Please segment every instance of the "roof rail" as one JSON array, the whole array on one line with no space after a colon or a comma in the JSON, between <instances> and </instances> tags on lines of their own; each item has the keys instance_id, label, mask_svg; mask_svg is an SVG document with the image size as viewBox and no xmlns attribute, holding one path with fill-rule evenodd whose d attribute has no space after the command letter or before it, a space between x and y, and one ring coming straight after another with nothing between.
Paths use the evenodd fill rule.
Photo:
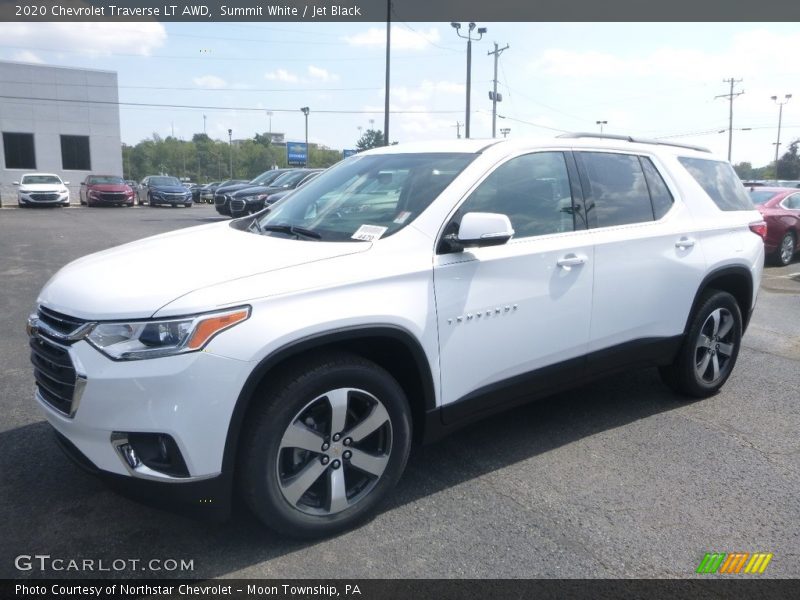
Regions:
<instances>
[{"instance_id":1,"label":"roof rail","mask_svg":"<svg viewBox=\"0 0 800 600\"><path fill-rule=\"evenodd\" d=\"M641 138L626 135L608 134L603 134L587 132L576 132L574 133L565 133L556 137L561 138L592 138L609 139L625 141L637 143L657 145L663 145L684 148L708 153L712 152L707 148L694 145L684 144L665 141L655 139Z\"/></svg>"}]
</instances>

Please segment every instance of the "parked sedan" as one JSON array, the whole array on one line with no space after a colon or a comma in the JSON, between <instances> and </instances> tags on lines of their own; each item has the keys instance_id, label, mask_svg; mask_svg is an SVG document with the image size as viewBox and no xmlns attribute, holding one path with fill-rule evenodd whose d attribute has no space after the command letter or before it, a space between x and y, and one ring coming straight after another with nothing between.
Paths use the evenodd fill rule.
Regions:
<instances>
[{"instance_id":1,"label":"parked sedan","mask_svg":"<svg viewBox=\"0 0 800 600\"><path fill-rule=\"evenodd\" d=\"M257 186L267 186L283 173L293 170L294 169L272 169L261 174L252 180L229 185L220 185L215 192L214 200L215 208L219 214L226 216L230 216L230 212L229 203L233 193L241 189Z\"/></svg>"},{"instance_id":2,"label":"parked sedan","mask_svg":"<svg viewBox=\"0 0 800 600\"><path fill-rule=\"evenodd\" d=\"M796 188L762 187L751 189L750 194L754 204L763 216L767 224L767 236L765 240L765 251L769 258L777 264L786 265L790 263L794 255L800 248L798 241L800 237L800 190Z\"/></svg>"},{"instance_id":3,"label":"parked sedan","mask_svg":"<svg viewBox=\"0 0 800 600\"><path fill-rule=\"evenodd\" d=\"M188 208L192 206L192 194L176 177L166 176L149 176L144 178L139 186L138 195L139 205L148 204L152 206L163 205L167 205L175 207L181 205Z\"/></svg>"},{"instance_id":4,"label":"parked sedan","mask_svg":"<svg viewBox=\"0 0 800 600\"><path fill-rule=\"evenodd\" d=\"M199 201L203 203L213 203L215 190L221 185L221 182L211 182L201 186L199 194Z\"/></svg>"},{"instance_id":5,"label":"parked sedan","mask_svg":"<svg viewBox=\"0 0 800 600\"><path fill-rule=\"evenodd\" d=\"M18 193L18 207L37 206L68 206L70 202L69 197L68 182L63 182L58 175L45 173L32 173L22 175L20 181L13 181L15 186L19 186Z\"/></svg>"},{"instance_id":6,"label":"parked sedan","mask_svg":"<svg viewBox=\"0 0 800 600\"><path fill-rule=\"evenodd\" d=\"M110 175L89 175L81 184L79 195L80 205L86 205L90 207L100 205L133 206L135 197L134 191L125 181L122 177Z\"/></svg>"},{"instance_id":7,"label":"parked sedan","mask_svg":"<svg viewBox=\"0 0 800 600\"><path fill-rule=\"evenodd\" d=\"M298 169L286 173L275 179L271 185L248 188L234 192L230 201L230 210L232 218L237 218L248 214L252 214L261 210L266 206L289 194L320 174L325 169Z\"/></svg>"}]
</instances>

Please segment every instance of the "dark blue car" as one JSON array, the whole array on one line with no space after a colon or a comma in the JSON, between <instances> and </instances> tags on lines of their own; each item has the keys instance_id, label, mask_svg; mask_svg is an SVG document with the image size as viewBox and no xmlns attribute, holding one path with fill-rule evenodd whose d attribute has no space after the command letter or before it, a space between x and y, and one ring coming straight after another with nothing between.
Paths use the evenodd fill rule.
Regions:
<instances>
[{"instance_id":1,"label":"dark blue car","mask_svg":"<svg viewBox=\"0 0 800 600\"><path fill-rule=\"evenodd\" d=\"M166 176L149 176L144 178L138 188L138 201L139 205L149 204L150 206L167 205L175 207L180 205L190 208L193 203L192 194L176 177Z\"/></svg>"}]
</instances>

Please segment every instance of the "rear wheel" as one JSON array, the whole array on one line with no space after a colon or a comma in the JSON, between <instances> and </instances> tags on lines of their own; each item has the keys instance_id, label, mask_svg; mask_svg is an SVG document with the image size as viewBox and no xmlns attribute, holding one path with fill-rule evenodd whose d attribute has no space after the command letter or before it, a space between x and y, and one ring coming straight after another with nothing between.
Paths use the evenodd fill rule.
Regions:
<instances>
[{"instance_id":1,"label":"rear wheel","mask_svg":"<svg viewBox=\"0 0 800 600\"><path fill-rule=\"evenodd\" d=\"M774 256L774 262L782 266L785 266L791 263L793 257L795 252L796 240L794 233L789 230L782 239Z\"/></svg>"},{"instance_id":2,"label":"rear wheel","mask_svg":"<svg viewBox=\"0 0 800 600\"><path fill-rule=\"evenodd\" d=\"M660 375L666 384L680 394L698 398L705 398L718 392L730 375L738 357L742 335L742 319L739 307L733 296L729 293L712 289L706 291L700 299L699 306L693 317L687 334L673 364L660 368Z\"/></svg>"},{"instance_id":3,"label":"rear wheel","mask_svg":"<svg viewBox=\"0 0 800 600\"><path fill-rule=\"evenodd\" d=\"M410 414L404 392L397 382L380 366L354 355L321 356L296 364L261 400L251 416L240 451L242 492L248 505L265 524L282 533L305 538L324 536L351 527L368 516L394 487L404 470L410 448L411 430Z\"/></svg>"}]
</instances>

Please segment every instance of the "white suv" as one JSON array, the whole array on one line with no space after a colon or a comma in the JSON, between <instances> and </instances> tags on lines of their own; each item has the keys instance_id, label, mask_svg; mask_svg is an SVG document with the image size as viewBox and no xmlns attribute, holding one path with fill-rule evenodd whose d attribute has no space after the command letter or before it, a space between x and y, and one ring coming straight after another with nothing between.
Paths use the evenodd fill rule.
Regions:
<instances>
[{"instance_id":1,"label":"white suv","mask_svg":"<svg viewBox=\"0 0 800 600\"><path fill-rule=\"evenodd\" d=\"M765 226L729 164L700 149L620 138L581 134L541 141L463 141L392 146L349 157L270 209L246 218L172 232L88 256L66 266L45 285L29 323L37 400L65 450L82 465L152 497L176 497L212 514L227 514L234 486L266 525L297 536L323 535L355 524L389 494L403 472L412 440L429 441L476 418L620 369L655 365L677 393L699 398L716 393L732 371L755 300L763 268ZM186 263L184 256L202 252L204 261Z\"/></svg>"}]
</instances>

